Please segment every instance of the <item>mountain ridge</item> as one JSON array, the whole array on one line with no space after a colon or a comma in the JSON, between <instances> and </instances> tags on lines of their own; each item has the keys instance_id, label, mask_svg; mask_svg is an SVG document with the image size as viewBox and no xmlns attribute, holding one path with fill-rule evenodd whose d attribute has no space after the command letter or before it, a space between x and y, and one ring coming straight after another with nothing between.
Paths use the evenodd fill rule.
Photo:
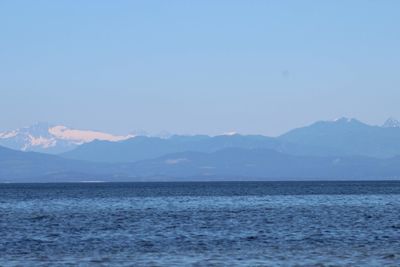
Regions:
<instances>
[{"instance_id":1,"label":"mountain ridge","mask_svg":"<svg viewBox=\"0 0 400 267\"><path fill-rule=\"evenodd\" d=\"M369 125L355 119L342 118L334 121L319 121L305 127L294 129L278 137L282 142L291 142L309 148L313 148L315 152L308 154L317 156L336 155L357 155L384 158L392 157L400 155L400 128L396 127L388 127Z\"/></svg>"},{"instance_id":2,"label":"mountain ridge","mask_svg":"<svg viewBox=\"0 0 400 267\"><path fill-rule=\"evenodd\" d=\"M159 157L166 154L188 151L213 152L229 147L248 148L266 148L293 155L320 156L365 156L381 158L389 158L400 154L400 128L368 125L356 119L341 118L333 121L319 121L307 126L295 129L277 137L269 137L261 135L239 135L241 134L210 136L203 135L195 136L173 136L164 138L139 136L115 143L104 141L97 141L83 145L62 155L66 158L99 162L131 162Z\"/></svg>"},{"instance_id":3,"label":"mountain ridge","mask_svg":"<svg viewBox=\"0 0 400 267\"><path fill-rule=\"evenodd\" d=\"M208 152L213 152L227 147L264 148L279 148L279 143L274 138L258 135L243 136L235 134L236 135L223 135L210 137L205 135L185 136L176 135L166 138L139 136L123 141L115 143L104 141L96 141L82 146L73 151L61 155L66 158L100 162L131 162L159 157L166 154L172 153L189 151Z\"/></svg>"}]
</instances>

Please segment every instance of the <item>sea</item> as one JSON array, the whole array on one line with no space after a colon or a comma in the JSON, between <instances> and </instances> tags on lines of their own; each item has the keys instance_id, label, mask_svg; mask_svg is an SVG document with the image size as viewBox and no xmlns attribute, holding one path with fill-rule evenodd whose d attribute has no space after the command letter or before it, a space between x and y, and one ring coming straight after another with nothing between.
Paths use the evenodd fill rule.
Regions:
<instances>
[{"instance_id":1,"label":"sea","mask_svg":"<svg viewBox=\"0 0 400 267\"><path fill-rule=\"evenodd\" d=\"M307 182L237 182L85 183L11 184L0 184L0 266L315 266L400 266L400 181L336 182L311 181Z\"/></svg>"}]
</instances>

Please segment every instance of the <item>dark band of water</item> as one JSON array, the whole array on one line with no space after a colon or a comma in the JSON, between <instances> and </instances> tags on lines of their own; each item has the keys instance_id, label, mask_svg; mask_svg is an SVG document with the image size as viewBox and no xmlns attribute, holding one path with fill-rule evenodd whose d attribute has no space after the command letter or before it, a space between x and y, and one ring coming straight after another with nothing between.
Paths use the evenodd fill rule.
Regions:
<instances>
[{"instance_id":1,"label":"dark band of water","mask_svg":"<svg viewBox=\"0 0 400 267\"><path fill-rule=\"evenodd\" d=\"M42 198L58 196L58 198L69 197L156 197L181 196L255 196L278 195L357 195L400 194L400 181L302 181L262 182L259 181L255 182L156 182L108 183L38 183L30 184L26 183L10 184L0 184L1 197L10 198L29 197Z\"/></svg>"}]
</instances>

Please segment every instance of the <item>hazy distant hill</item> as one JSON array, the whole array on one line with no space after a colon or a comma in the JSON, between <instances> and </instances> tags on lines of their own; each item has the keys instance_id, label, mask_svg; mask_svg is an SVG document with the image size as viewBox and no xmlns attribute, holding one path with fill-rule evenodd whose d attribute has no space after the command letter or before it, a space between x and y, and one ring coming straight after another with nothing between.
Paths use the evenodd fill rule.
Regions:
<instances>
[{"instance_id":1,"label":"hazy distant hill","mask_svg":"<svg viewBox=\"0 0 400 267\"><path fill-rule=\"evenodd\" d=\"M103 165L72 160L65 159L57 156L33 152L25 152L17 151L2 147L0 147L0 182L18 182L22 181L27 182L41 182L45 181L49 182L72 181L92 180L100 174L102 175L115 173L115 170L110 165L104 164Z\"/></svg>"},{"instance_id":2,"label":"hazy distant hill","mask_svg":"<svg viewBox=\"0 0 400 267\"><path fill-rule=\"evenodd\" d=\"M305 149L300 154L311 155L320 155L324 156L331 155L345 156L352 155L359 155L375 157L392 157L400 154L400 130L399 123L393 119L389 119L382 127L378 126L373 126L365 124L355 119L344 118L334 121L323 121L317 122L309 126L293 130L277 138L283 142L290 142L303 147ZM293 151L285 151L290 153Z\"/></svg>"},{"instance_id":3,"label":"hazy distant hill","mask_svg":"<svg viewBox=\"0 0 400 267\"><path fill-rule=\"evenodd\" d=\"M0 182L65 182L88 181L163 181L226 180L302 180L307 179L324 180L328 179L332 180L375 179L379 180L400 178L400 157L388 159L379 159L364 157L332 157L298 156L284 154L268 149L253 149L229 148L210 153L200 152L185 152L170 154L154 159L140 161L133 163L118 163L114 164L100 163L93 163L66 159L56 156L30 152L20 152L0 147Z\"/></svg>"},{"instance_id":4,"label":"hazy distant hill","mask_svg":"<svg viewBox=\"0 0 400 267\"><path fill-rule=\"evenodd\" d=\"M213 152L221 149L233 147L242 148L267 148L279 150L281 149L280 141L276 139L264 136L253 135L249 136L235 135L223 135L213 137L202 135L196 136L173 136L169 138L148 137L140 136L119 142L96 141L83 145L72 151L63 154L62 156L67 158L91 161L106 162L131 162L159 157L167 154L187 151L208 152Z\"/></svg>"},{"instance_id":5,"label":"hazy distant hill","mask_svg":"<svg viewBox=\"0 0 400 267\"><path fill-rule=\"evenodd\" d=\"M229 179L260 179L283 180L310 179L333 179L337 180L344 179L389 179L400 178L400 157L388 159L379 159L364 157L329 157L299 156L289 155L266 149L250 149L230 148L211 153L193 152L186 152L173 154L164 156L157 159L138 162L127 166L134 175L147 177L158 176L163 176L187 179Z\"/></svg>"}]
</instances>

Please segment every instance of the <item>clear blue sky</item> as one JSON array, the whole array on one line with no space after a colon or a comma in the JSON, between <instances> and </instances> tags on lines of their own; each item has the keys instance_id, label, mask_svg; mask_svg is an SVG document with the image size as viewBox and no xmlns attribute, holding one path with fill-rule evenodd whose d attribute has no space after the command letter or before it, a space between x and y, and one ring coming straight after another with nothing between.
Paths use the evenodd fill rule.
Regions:
<instances>
[{"instance_id":1,"label":"clear blue sky","mask_svg":"<svg viewBox=\"0 0 400 267\"><path fill-rule=\"evenodd\" d=\"M220 1L69 1L11 1L0 1L0 130L10 129L41 121L60 123L73 127L124 133L139 129L154 133L165 131L185 134L201 133L216 134L232 131L272 135L322 119L332 119L343 116L355 117L372 124L380 124L389 116L400 117L400 1L294 1Z\"/></svg>"}]
</instances>

